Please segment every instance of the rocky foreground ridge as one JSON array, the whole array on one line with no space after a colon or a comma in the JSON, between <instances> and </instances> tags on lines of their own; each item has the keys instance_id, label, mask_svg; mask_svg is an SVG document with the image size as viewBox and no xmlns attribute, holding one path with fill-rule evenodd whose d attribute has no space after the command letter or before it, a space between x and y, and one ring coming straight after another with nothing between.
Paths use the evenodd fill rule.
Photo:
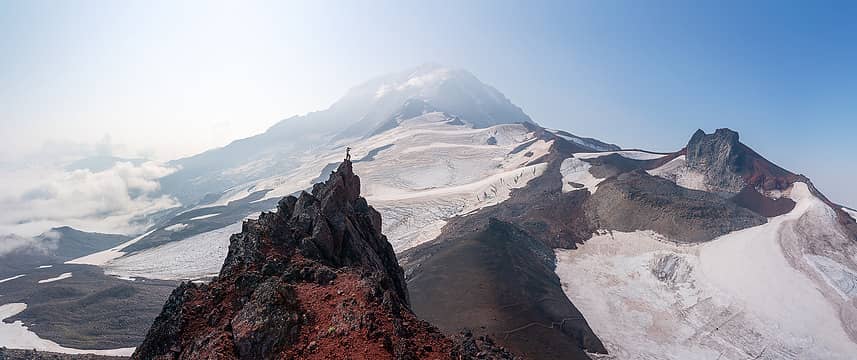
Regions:
<instances>
[{"instance_id":1,"label":"rocky foreground ridge","mask_svg":"<svg viewBox=\"0 0 857 360\"><path fill-rule=\"evenodd\" d=\"M241 233L231 235L228 255L218 277L208 284L184 283L173 292L133 357L137 359L278 359L289 358L312 359L434 359L513 358L510 354L486 338L479 338L465 332L453 339L444 335L431 325L419 319L412 313L402 270L388 241L381 231L381 215L360 196L360 179L353 173L351 161L345 160L327 181L314 186L311 193L282 198L275 213L262 213L258 219L245 221Z\"/></svg>"}]
</instances>

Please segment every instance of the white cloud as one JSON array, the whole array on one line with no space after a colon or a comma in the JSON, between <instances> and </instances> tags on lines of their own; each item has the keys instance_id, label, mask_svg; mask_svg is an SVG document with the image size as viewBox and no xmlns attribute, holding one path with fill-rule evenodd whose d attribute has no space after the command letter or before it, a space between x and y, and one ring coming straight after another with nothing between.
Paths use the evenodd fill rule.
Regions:
<instances>
[{"instance_id":1,"label":"white cloud","mask_svg":"<svg viewBox=\"0 0 857 360\"><path fill-rule=\"evenodd\" d=\"M67 225L83 230L112 233L135 233L143 230L146 225L142 218L155 212L180 205L168 196L158 194L160 178L176 170L154 162L147 162L137 165L127 162L119 162L107 171L93 172L87 169L66 171L54 166L32 166L6 171L0 177L0 219L0 234L17 234L21 236L34 236L56 226ZM15 244L20 242L10 240L8 244Z\"/></svg>"},{"instance_id":2,"label":"white cloud","mask_svg":"<svg viewBox=\"0 0 857 360\"><path fill-rule=\"evenodd\" d=\"M58 241L61 235L57 232L53 231L46 231L43 236L35 237L27 237L14 234L0 234L0 256L3 256L15 250L23 250L25 249L31 252L46 253L51 250L56 249Z\"/></svg>"}]
</instances>

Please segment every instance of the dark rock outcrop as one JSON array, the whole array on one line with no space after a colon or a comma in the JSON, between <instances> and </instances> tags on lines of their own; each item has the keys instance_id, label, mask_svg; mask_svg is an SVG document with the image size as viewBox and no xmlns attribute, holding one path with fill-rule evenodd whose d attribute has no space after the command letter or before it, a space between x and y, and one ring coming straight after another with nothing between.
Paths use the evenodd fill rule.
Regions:
<instances>
[{"instance_id":1,"label":"dark rock outcrop","mask_svg":"<svg viewBox=\"0 0 857 360\"><path fill-rule=\"evenodd\" d=\"M791 186L795 181L801 181L800 177L789 172L772 163L739 141L739 136L736 131L725 129L718 129L712 134L707 134L701 130L697 130L688 143L686 150L687 165L691 168L704 174L706 183L712 191L729 194L737 194L746 186L762 191L775 190L784 190Z\"/></svg>"},{"instance_id":2,"label":"dark rock outcrop","mask_svg":"<svg viewBox=\"0 0 857 360\"><path fill-rule=\"evenodd\" d=\"M739 134L729 129L717 129L714 134L709 135L698 129L691 138L687 146L687 165L691 168L701 172L705 175L706 184L712 189L719 192L738 193L745 185L741 174L744 163L744 154L740 150Z\"/></svg>"},{"instance_id":3,"label":"dark rock outcrop","mask_svg":"<svg viewBox=\"0 0 857 360\"><path fill-rule=\"evenodd\" d=\"M400 359L447 358L460 353L450 340L429 324L419 320L411 312L404 277L391 246L381 232L381 217L360 195L360 180L352 171L351 161L344 161L326 183L315 185L310 193L282 198L275 213L262 213L258 220L246 220L241 233L231 236L229 251L219 276L209 284L184 283L173 292L145 339L134 354L134 359L178 359L215 358L232 359L345 358Z\"/></svg>"},{"instance_id":4,"label":"dark rock outcrop","mask_svg":"<svg viewBox=\"0 0 857 360\"><path fill-rule=\"evenodd\" d=\"M464 330L455 338L457 346L453 358L464 360L486 359L499 360L503 359L514 360L519 360L524 359L511 353L505 348L494 341L491 337L474 335L472 331L468 330Z\"/></svg>"}]
</instances>

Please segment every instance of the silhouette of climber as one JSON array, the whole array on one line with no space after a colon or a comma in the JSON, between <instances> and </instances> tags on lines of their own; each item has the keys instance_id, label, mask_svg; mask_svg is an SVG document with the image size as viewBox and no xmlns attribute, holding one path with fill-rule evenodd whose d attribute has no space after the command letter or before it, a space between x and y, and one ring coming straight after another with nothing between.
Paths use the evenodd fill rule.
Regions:
<instances>
[{"instance_id":1,"label":"silhouette of climber","mask_svg":"<svg viewBox=\"0 0 857 360\"><path fill-rule=\"evenodd\" d=\"M350 161L351 159L350 152L351 148L349 147L347 147L346 150L346 155L345 159L346 161Z\"/></svg>"}]
</instances>

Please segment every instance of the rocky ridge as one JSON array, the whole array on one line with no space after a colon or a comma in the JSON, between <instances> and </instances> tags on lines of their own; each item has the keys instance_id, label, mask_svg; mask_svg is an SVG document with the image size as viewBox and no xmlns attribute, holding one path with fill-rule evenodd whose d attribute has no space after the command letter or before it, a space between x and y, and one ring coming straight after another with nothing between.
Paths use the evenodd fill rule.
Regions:
<instances>
[{"instance_id":1,"label":"rocky ridge","mask_svg":"<svg viewBox=\"0 0 857 360\"><path fill-rule=\"evenodd\" d=\"M485 354L501 354L495 358L512 358L509 354L489 340L460 337L457 345L431 325L418 319L411 311L404 277L391 246L381 231L381 216L360 195L360 179L353 173L351 161L345 160L327 182L314 185L312 192L283 198L274 213L262 213L258 220L246 220L241 233L231 236L229 251L219 276L208 284L184 283L173 292L133 357L137 359L184 359L199 358L254 359L293 358L420 359L483 358Z\"/></svg>"}]
</instances>

